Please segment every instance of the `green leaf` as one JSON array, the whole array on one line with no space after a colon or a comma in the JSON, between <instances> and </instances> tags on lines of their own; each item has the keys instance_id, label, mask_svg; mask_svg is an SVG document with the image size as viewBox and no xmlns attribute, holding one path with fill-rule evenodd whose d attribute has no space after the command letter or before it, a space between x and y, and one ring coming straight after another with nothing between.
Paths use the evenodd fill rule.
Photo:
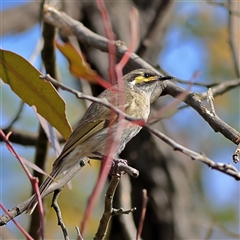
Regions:
<instances>
[{"instance_id":1,"label":"green leaf","mask_svg":"<svg viewBox=\"0 0 240 240\"><path fill-rule=\"evenodd\" d=\"M0 78L11 87L12 91L16 93L20 98L30 106L34 105L36 108L38 113L42 116L54 127L60 132L65 139L67 139L71 132L71 128L66 117L65 111L66 107L64 100L60 96L54 87L48 82L39 78L39 76L43 74L36 69L26 60L22 57L10 51L2 50L0 48Z\"/></svg>"}]
</instances>

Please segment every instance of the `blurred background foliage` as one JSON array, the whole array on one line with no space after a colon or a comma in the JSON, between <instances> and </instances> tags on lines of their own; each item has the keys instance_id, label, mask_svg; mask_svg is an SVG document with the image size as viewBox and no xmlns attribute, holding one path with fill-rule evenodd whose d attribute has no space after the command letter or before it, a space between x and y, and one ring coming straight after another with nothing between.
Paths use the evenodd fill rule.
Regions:
<instances>
[{"instance_id":1,"label":"blurred background foliage","mask_svg":"<svg viewBox=\"0 0 240 240\"><path fill-rule=\"evenodd\" d=\"M210 83L218 81L227 81L238 77L234 69L233 58L229 44L229 28L228 24L229 18L228 10L222 6L212 5L203 1L174 1L170 12L171 18L164 36L160 45L157 64L167 73L181 79L190 80L196 70L202 72L195 81L203 83ZM239 239L234 233L239 234L239 183L232 178L216 171L210 169L198 162L193 162L187 157L183 156L179 153L171 153L178 162L171 165L172 169L179 167L183 170L189 185L189 190L175 184L175 192L191 191L191 203L194 211L185 212L185 217L193 220L198 229L198 237L208 239ZM162 125L169 136L181 144L195 151L204 153L210 158L217 162L229 163L236 146L221 135L215 133L203 119L190 107L186 107L167 119L162 120ZM80 224L86 205L98 175L99 163L92 162L92 167L88 166L72 180L72 190L65 187L61 194L59 201L67 228L72 239L76 237L74 226ZM29 197L31 189L29 181L18 162L9 152L1 141L1 182L0 186L1 200L6 208L10 208ZM1 37L1 48L13 51L29 60L35 48L37 42L41 37L41 26L37 23L29 28L15 32L5 32ZM239 87L225 94L216 98L214 102L216 111L220 118L239 131ZM13 93L9 87L1 82L0 98L1 104L0 128L6 128L14 117L22 101ZM70 123L74 126L86 110L86 103L65 92L59 90L67 104L67 113ZM13 128L37 134L38 130L38 120L29 106L24 105L23 111ZM46 210L46 233L49 239L58 239L63 237L58 226L55 214L50 208L51 195L45 200ZM69 73L67 60L57 51L57 59L63 83L73 88L81 90L81 85ZM85 239L91 239L96 231L103 208L103 193L95 208L88 225ZM14 144L15 148L21 156L33 161L35 148ZM28 5L27 2L8 1L0 3L2 14L7 11ZM22 235L11 222L5 228L9 230L15 239L21 239ZM49 150L46 172L50 172L52 164L55 158L53 150ZM24 228L28 230L29 217L24 214L17 218ZM158 100L154 107L159 108L173 99L165 96ZM208 89L204 87L192 86L191 91L203 92ZM43 69L39 55L34 63L37 68ZM12 15L12 19L17 25L20 20ZM196 236L186 236L186 239L196 239ZM2 17L2 22L9 21ZM181 212L181 203L178 208ZM172 150L164 146L168 151ZM178 174L174 177L178 180Z\"/></svg>"}]
</instances>

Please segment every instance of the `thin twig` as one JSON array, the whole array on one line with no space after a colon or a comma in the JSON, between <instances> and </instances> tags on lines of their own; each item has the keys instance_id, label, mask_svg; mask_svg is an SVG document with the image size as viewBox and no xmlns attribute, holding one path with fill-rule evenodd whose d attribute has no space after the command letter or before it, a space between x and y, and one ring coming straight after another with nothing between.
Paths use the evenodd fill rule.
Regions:
<instances>
[{"instance_id":1,"label":"thin twig","mask_svg":"<svg viewBox=\"0 0 240 240\"><path fill-rule=\"evenodd\" d=\"M174 151L178 151L188 156L193 160L196 160L201 162L205 164L211 168L224 173L234 178L239 181L240 179L240 172L232 165L231 164L217 163L207 157L203 154L200 154L193 151L177 143L173 140L168 137L164 134L159 131L154 129L148 125L143 126L149 131L162 140L174 149Z\"/></svg>"},{"instance_id":2,"label":"thin twig","mask_svg":"<svg viewBox=\"0 0 240 240\"><path fill-rule=\"evenodd\" d=\"M190 106L197 111L202 118L208 123L215 132L219 132L220 133L235 144L239 144L240 140L239 135L240 137L240 133L235 129L230 126L216 115L215 117L202 102L200 94L195 92L196 93L189 93L186 97L184 101L186 104ZM172 96L176 98L184 91L184 89L176 85L170 81L164 81L163 85L164 91L165 91Z\"/></svg>"},{"instance_id":3,"label":"thin twig","mask_svg":"<svg viewBox=\"0 0 240 240\"><path fill-rule=\"evenodd\" d=\"M136 235L136 240L139 240L141 235L144 221L146 213L147 206L148 200L147 191L148 190L144 189L142 191L142 208L141 217L139 223L139 224Z\"/></svg>"},{"instance_id":4,"label":"thin twig","mask_svg":"<svg viewBox=\"0 0 240 240\"><path fill-rule=\"evenodd\" d=\"M67 229L63 221L62 215L61 214L61 210L57 202L58 197L61 191L61 189L58 189L54 191L53 200L52 198L52 203L51 207L53 207L56 213L58 221L58 225L61 227L63 234L65 240L69 240L70 239L68 235Z\"/></svg>"},{"instance_id":5,"label":"thin twig","mask_svg":"<svg viewBox=\"0 0 240 240\"><path fill-rule=\"evenodd\" d=\"M212 91L213 97L218 97L216 96L222 95L235 88L240 86L240 79L232 79L234 80L230 80L222 82L217 83L217 85L213 84L206 85L206 87L211 87ZM202 93L199 93L199 97L203 100L207 99L207 91L206 91ZM184 105L180 107L177 109L180 110L187 108L185 107L191 107L188 105ZM194 83L193 84L194 86Z\"/></svg>"},{"instance_id":6,"label":"thin twig","mask_svg":"<svg viewBox=\"0 0 240 240\"><path fill-rule=\"evenodd\" d=\"M240 78L237 79L229 80L228 81L220 82L216 85L213 87L211 87L213 95L213 97L215 97L223 94L235 88L240 86ZM202 100L206 99L207 95L207 91L200 94Z\"/></svg>"},{"instance_id":7,"label":"thin twig","mask_svg":"<svg viewBox=\"0 0 240 240\"><path fill-rule=\"evenodd\" d=\"M88 158L84 158L80 160L80 162L75 164L62 178L58 180L53 182L46 191L46 192L43 193L41 197L43 198L51 193L57 189L61 188L79 172L89 160ZM27 208L29 203L32 198L31 196L30 198L14 207L10 210L9 209L8 214L5 214L0 217L0 226L2 226L6 224L13 218L23 213ZM124 166L123 168L120 163L120 167L119 171L130 171L134 177L136 177L138 172L137 170L128 166L129 167Z\"/></svg>"},{"instance_id":8,"label":"thin twig","mask_svg":"<svg viewBox=\"0 0 240 240\"><path fill-rule=\"evenodd\" d=\"M117 163L117 169L118 173L120 173L124 172L135 178L137 178L139 175L139 171L134 168L127 165L128 164L121 163ZM113 163L114 165L115 163L115 161L114 160L116 159L113 159ZM113 165L113 169L114 168L116 167Z\"/></svg>"},{"instance_id":9,"label":"thin twig","mask_svg":"<svg viewBox=\"0 0 240 240\"><path fill-rule=\"evenodd\" d=\"M213 87L221 83L221 82L208 83L196 82L198 81L194 82L193 81L192 85L197 86L204 87L208 88ZM183 80L176 78L174 79L173 80L173 81L178 83L185 84L190 84L190 82L188 81Z\"/></svg>"},{"instance_id":10,"label":"thin twig","mask_svg":"<svg viewBox=\"0 0 240 240\"><path fill-rule=\"evenodd\" d=\"M81 234L80 230L78 226L75 226L76 232L77 230L77 235L79 240L84 240Z\"/></svg>"},{"instance_id":11,"label":"thin twig","mask_svg":"<svg viewBox=\"0 0 240 240\"><path fill-rule=\"evenodd\" d=\"M39 167L39 168L44 170L44 167L46 159L48 146L48 140L44 131L41 125L39 124L38 136L37 140L36 145L34 164ZM41 223L44 219L44 213L41 209L41 211L34 211L30 216L30 221L29 228L28 230L31 236L35 239L37 239L39 235L38 230ZM33 176L38 179L38 182L42 183L44 176L43 174L38 171L34 169L33 172ZM33 187L32 189L32 195L36 191ZM37 206L40 207L40 205Z\"/></svg>"},{"instance_id":12,"label":"thin twig","mask_svg":"<svg viewBox=\"0 0 240 240\"><path fill-rule=\"evenodd\" d=\"M41 197L43 198L51 193L57 189L61 188L75 176L83 167L88 162L88 158L83 158L70 169L62 178L58 180L53 182L46 191L46 192L43 193ZM0 226L2 226L4 225L12 219L21 214L27 209L28 205L32 198L31 196L30 198L19 204L8 211L8 214L5 214L0 217Z\"/></svg>"},{"instance_id":13,"label":"thin twig","mask_svg":"<svg viewBox=\"0 0 240 240\"><path fill-rule=\"evenodd\" d=\"M123 208L117 209L113 209L112 216L119 215L127 215L137 210L137 208L135 207L133 208L132 208L128 210L124 210Z\"/></svg>"},{"instance_id":14,"label":"thin twig","mask_svg":"<svg viewBox=\"0 0 240 240\"><path fill-rule=\"evenodd\" d=\"M175 82L188 85L191 84L194 86L199 86L208 88L212 88L213 92L214 97L215 96L223 94L240 85L240 79L227 80L223 81L218 81L210 83L206 83L194 81L192 82L176 78L175 78L171 80L174 82ZM158 70L165 76L171 75L171 74L161 68L159 67L161 66L157 66L156 69ZM206 99L206 92L201 94L202 95L202 99Z\"/></svg>"},{"instance_id":15,"label":"thin twig","mask_svg":"<svg viewBox=\"0 0 240 240\"><path fill-rule=\"evenodd\" d=\"M171 81L175 82L188 85L190 84L196 86L206 87L207 88L212 87L219 84L221 82L211 83L205 83L194 81L193 82L188 80L188 81L177 78L175 78ZM170 74L166 71L159 66L161 65L157 65L156 67L157 71L158 69L164 76L167 75L165 76L172 75Z\"/></svg>"},{"instance_id":16,"label":"thin twig","mask_svg":"<svg viewBox=\"0 0 240 240\"><path fill-rule=\"evenodd\" d=\"M17 227L24 235L28 240L33 240L33 239L25 229L19 224L14 220L16 219L12 219L11 216L9 216L13 222ZM1 202L0 204L0 208L8 215L9 215L8 211L2 204Z\"/></svg>"},{"instance_id":17,"label":"thin twig","mask_svg":"<svg viewBox=\"0 0 240 240\"><path fill-rule=\"evenodd\" d=\"M139 171L127 165L127 164L126 160L121 159L117 158L112 158L111 156L111 163L107 163L107 160L103 161L103 165L102 169L105 167L106 171L106 173L111 175L114 176L122 176L124 172L126 172L130 175L136 178L139 174ZM106 183L106 179L103 178L103 169L100 173L97 182L100 182L100 184L97 183L94 187L93 191L88 200L87 208L86 209L84 213L83 220L81 224L81 229L83 235L83 229L85 229L85 227L91 212L96 201L96 196L98 196L103 188L104 184ZM106 156L102 156L103 160L107 158ZM111 168L108 167L111 166Z\"/></svg>"},{"instance_id":18,"label":"thin twig","mask_svg":"<svg viewBox=\"0 0 240 240\"><path fill-rule=\"evenodd\" d=\"M94 238L94 240L103 240L106 235L106 234L110 220L111 220L113 210L112 205L113 201L113 197L115 193L117 187L120 180L120 177L118 176L112 176L107 192L105 198L105 205L104 212L100 221L100 223L96 234Z\"/></svg>"},{"instance_id":19,"label":"thin twig","mask_svg":"<svg viewBox=\"0 0 240 240\"><path fill-rule=\"evenodd\" d=\"M130 181L130 177L127 175L123 175L118 189L119 193L118 195L119 197L119 206L120 206L124 209L129 209L133 211L136 211L137 209L136 207L132 208L132 200L131 196L132 188ZM120 214L119 217L118 216L120 226L123 232L124 239L129 240L135 239L137 230L134 222L133 215L131 214L125 215L127 214Z\"/></svg>"},{"instance_id":20,"label":"thin twig","mask_svg":"<svg viewBox=\"0 0 240 240\"><path fill-rule=\"evenodd\" d=\"M35 191L39 205L39 209L41 217L40 219L41 227L41 233L42 239L45 239L44 223L43 212L43 207L38 184L38 179L32 176L28 169L21 158L15 150L12 145L8 138L11 133L7 135L6 136L0 128L0 135L3 139L8 149L18 160L24 170L32 185L32 186ZM9 214L5 215L7 217L8 221L12 219L14 217ZM3 223L5 223L4 220ZM0 222L1 223L1 220ZM1 227L1 224L0 225Z\"/></svg>"}]
</instances>

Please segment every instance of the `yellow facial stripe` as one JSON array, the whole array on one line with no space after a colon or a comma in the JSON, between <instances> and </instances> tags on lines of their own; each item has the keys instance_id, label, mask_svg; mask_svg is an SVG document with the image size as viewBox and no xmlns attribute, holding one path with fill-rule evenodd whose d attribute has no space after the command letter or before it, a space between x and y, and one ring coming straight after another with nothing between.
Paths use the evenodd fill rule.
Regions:
<instances>
[{"instance_id":1,"label":"yellow facial stripe","mask_svg":"<svg viewBox=\"0 0 240 240\"><path fill-rule=\"evenodd\" d=\"M145 82L153 81L151 80L155 77L153 76L148 77L150 78L146 78L143 76L138 76L134 79L133 83L134 85L137 84Z\"/></svg>"}]
</instances>

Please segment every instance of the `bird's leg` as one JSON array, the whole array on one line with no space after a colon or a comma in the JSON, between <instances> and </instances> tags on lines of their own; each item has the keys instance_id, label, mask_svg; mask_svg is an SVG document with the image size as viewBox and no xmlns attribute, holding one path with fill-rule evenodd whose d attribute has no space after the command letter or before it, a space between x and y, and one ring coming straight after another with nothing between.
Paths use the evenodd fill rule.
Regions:
<instances>
[{"instance_id":1,"label":"bird's leg","mask_svg":"<svg viewBox=\"0 0 240 240\"><path fill-rule=\"evenodd\" d=\"M109 171L110 175L116 175L120 176L126 173L125 169L122 168L128 167L128 165L127 160L118 158L113 158L113 159L110 171L110 173Z\"/></svg>"},{"instance_id":2,"label":"bird's leg","mask_svg":"<svg viewBox=\"0 0 240 240\"><path fill-rule=\"evenodd\" d=\"M127 173L131 176L137 178L139 174L139 171L134 168L130 167L127 160L116 157L114 159L113 157L112 165L111 163L109 174L117 176L116 175L120 176L126 173ZM94 152L92 153L96 156L92 157L88 157L91 159L98 160L103 160L107 158L108 157L98 152Z\"/></svg>"},{"instance_id":3,"label":"bird's leg","mask_svg":"<svg viewBox=\"0 0 240 240\"><path fill-rule=\"evenodd\" d=\"M118 158L114 158L112 164L110 172L111 175L116 175L120 176L126 173L135 178L139 176L139 171L136 169L128 165L128 164L127 160Z\"/></svg>"}]
</instances>

